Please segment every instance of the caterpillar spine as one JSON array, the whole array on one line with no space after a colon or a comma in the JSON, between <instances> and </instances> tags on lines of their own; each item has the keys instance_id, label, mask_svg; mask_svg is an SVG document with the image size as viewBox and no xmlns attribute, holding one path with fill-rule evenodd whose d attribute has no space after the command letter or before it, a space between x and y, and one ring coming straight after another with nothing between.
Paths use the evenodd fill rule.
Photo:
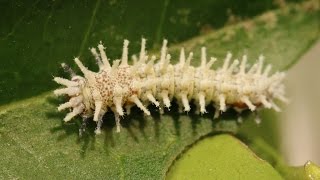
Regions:
<instances>
[{"instance_id":1,"label":"caterpillar spine","mask_svg":"<svg viewBox=\"0 0 320 180\"><path fill-rule=\"evenodd\" d=\"M172 100L176 99L179 106L179 110L188 112L191 108L189 102L193 99L197 108L195 112L203 114L207 112L206 106L212 103L215 108L215 113L214 118L217 118L221 112L225 112L228 108L233 108L238 111L249 109L254 112L257 108L272 108L280 112L280 108L273 102L273 99L278 99L285 102L288 100L284 97L284 86L282 82L285 76L285 72L277 72L270 76L271 64L263 69L264 56L260 56L258 62L253 65L247 71L247 55L243 56L241 62L236 59L231 63L232 54L228 52L222 67L212 71L211 67L217 59L212 56L208 62L205 47L201 47L201 64L197 67L191 66L190 63L193 57L193 53L191 51L187 57L183 47L180 53L179 62L174 65L170 63L171 57L167 50L167 40L163 40L159 61L155 62L157 58L154 56L149 57L145 49L146 45L146 39L142 39L139 57L133 56L133 65L128 65L128 49L129 41L124 39L123 50L121 60L115 60L111 66L105 52L105 48L100 41L97 49L92 47L90 50L96 61L99 67L99 72L93 72L87 69L78 58L73 59L85 77L78 75L69 67L62 62L62 67L70 74L71 80L55 76L54 81L67 87L53 91L55 95L66 95L70 97L69 101L59 106L57 110L72 109L65 117L64 121L69 121L74 117L78 115L82 116L84 120L91 117L97 124L96 133L101 133L100 129L102 124L102 117L106 112L111 110L115 115L116 126L119 133L120 129L120 117L125 116L124 107L126 110L126 114L130 114L130 108L135 105L143 111L146 115L150 115L150 111L146 108L150 104L154 104L163 113L164 107L170 109Z\"/></svg>"}]
</instances>

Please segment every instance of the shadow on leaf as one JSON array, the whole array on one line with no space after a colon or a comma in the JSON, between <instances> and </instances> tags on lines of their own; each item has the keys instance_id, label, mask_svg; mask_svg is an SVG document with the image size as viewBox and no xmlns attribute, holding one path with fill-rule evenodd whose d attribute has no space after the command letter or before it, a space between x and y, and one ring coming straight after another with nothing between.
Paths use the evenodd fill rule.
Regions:
<instances>
[{"instance_id":1,"label":"shadow on leaf","mask_svg":"<svg viewBox=\"0 0 320 180\"><path fill-rule=\"evenodd\" d=\"M81 157L85 157L88 150L94 150L97 137L104 137L104 148L107 154L109 154L111 148L116 148L117 144L121 138L129 138L133 140L126 139L127 143L132 143L139 144L150 141L147 138L154 138L159 144L163 137L167 136L168 132L172 134L174 138L179 139L187 134L191 136L199 136L198 127L207 126L212 130L208 133L227 132L236 132L238 128L238 124L236 121L238 115L235 111L230 110L220 115L219 119L213 119L214 113L214 109L211 105L207 107L208 113L202 114L197 114L194 109L196 109L194 105L191 105L192 109L189 113L180 113L177 103L172 103L170 110L165 109L164 115L160 114L159 109L153 106L149 106L151 113L150 117L145 116L141 110L136 107L133 107L130 114L125 116L121 120L121 131L119 134L115 132L116 126L114 115L111 111L107 113L103 116L102 134L97 136L94 132L96 125L97 124L90 119L87 123L85 131L79 137L79 127L81 127L82 121L79 117L67 123L63 122L63 119L66 113L65 112L49 111L45 114L49 120L55 120L59 119L61 123L57 126L51 129L51 133L66 132L58 136L57 141L62 141L71 136L78 136L76 143L81 145L80 152ZM47 101L51 104L56 107L63 102L63 99L58 99L48 96ZM244 113L246 117L247 112Z\"/></svg>"}]
</instances>

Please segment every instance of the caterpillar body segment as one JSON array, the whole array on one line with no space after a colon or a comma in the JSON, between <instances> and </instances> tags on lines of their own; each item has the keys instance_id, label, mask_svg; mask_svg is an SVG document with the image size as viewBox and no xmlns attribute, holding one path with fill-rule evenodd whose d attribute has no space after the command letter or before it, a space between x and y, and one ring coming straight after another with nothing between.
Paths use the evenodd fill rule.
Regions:
<instances>
[{"instance_id":1,"label":"caterpillar body segment","mask_svg":"<svg viewBox=\"0 0 320 180\"><path fill-rule=\"evenodd\" d=\"M216 110L214 118L217 118L221 112L225 112L228 108L233 108L238 111L249 109L254 112L259 108L272 108L280 112L280 108L273 102L274 98L286 102L284 87L282 83L285 76L285 72L277 72L270 76L271 65L267 65L264 69L264 57L260 56L257 62L247 69L247 57L245 54L240 61L236 59L232 61L232 53L227 53L223 66L215 70L211 69L211 67L217 59L213 57L207 57L206 51L206 47L201 48L201 54L200 65L196 67L189 65L193 58L193 53L186 54L184 48L181 49L179 60L177 64L170 64L171 56L167 50L167 40L164 40L158 60L155 56L149 56L145 50L146 44L146 40L142 39L139 56L133 56L133 65L128 65L128 49L129 41L124 39L123 51L121 59L113 61L113 66L110 65L105 49L101 42L98 46L98 50L94 48L90 49L99 67L99 72L93 72L88 70L78 57L74 60L84 76L76 75L72 69L63 63L62 66L71 75L71 79L56 77L52 80L66 87L53 91L57 95L66 95L70 97L69 101L60 105L57 110L71 109L64 119L64 121L69 121L74 117L78 115L85 117L92 117L97 124L96 133L100 133L103 115L108 111L112 111L115 115L117 131L120 131L120 125L121 117L130 113L130 107L137 106L145 115L151 115L147 107L152 104L159 108L162 113L164 108L170 109L172 100L176 99L179 106L179 111L183 112L187 112L191 110L190 102L194 102L196 106L196 113L206 113L214 109L206 109L206 105L213 104Z\"/></svg>"}]
</instances>

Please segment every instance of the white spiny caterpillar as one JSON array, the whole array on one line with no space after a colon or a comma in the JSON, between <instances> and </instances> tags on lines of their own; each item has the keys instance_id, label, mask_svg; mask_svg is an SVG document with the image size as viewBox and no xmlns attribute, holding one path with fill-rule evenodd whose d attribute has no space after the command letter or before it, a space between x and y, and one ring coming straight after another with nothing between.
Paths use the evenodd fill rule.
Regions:
<instances>
[{"instance_id":1,"label":"white spiny caterpillar","mask_svg":"<svg viewBox=\"0 0 320 180\"><path fill-rule=\"evenodd\" d=\"M117 131L120 132L120 117L125 115L123 107L126 109L126 113L130 114L130 108L135 105L139 107L146 115L151 115L147 107L150 103L154 104L163 114L163 107L170 108L172 99L176 99L180 108L187 112L190 111L189 101L193 100L197 107L197 112L206 113L206 106L212 103L216 110L214 117L218 117L220 112L224 112L229 108L233 108L238 111L249 109L253 111L260 107L273 108L279 112L279 108L273 101L275 98L283 101L287 101L284 95L284 86L282 82L285 76L285 72L278 72L269 77L271 65L268 65L263 71L263 63L264 57L260 56L258 61L247 70L246 66L247 56L244 54L240 66L238 60L234 60L230 66L231 53L228 53L222 67L216 70L211 69L212 64L216 61L216 58L211 58L207 63L206 48L202 46L201 53L201 64L197 68L189 65L193 55L192 51L186 59L185 53L183 47L181 50L179 61L176 65L170 64L170 55L167 51L167 40L164 40L159 61L155 64L156 56L149 57L145 50L146 40L142 38L141 49L139 58L133 56L133 65L128 65L128 40L124 40L122 56L121 60L115 60L111 66L104 50L106 48L100 43L98 46L98 51L94 48L90 49L99 66L99 72L93 72L87 69L78 58L74 58L75 62L85 76L83 77L76 75L72 69L62 62L62 67L71 74L71 80L55 77L54 81L67 87L53 91L55 95L60 95L67 94L71 99L58 107L59 112L60 110L72 108L72 111L65 116L64 121L69 121L74 117L78 115L82 116L84 120L90 117L97 123L96 133L101 133L100 129L102 124L102 117L107 111L111 110L115 115Z\"/></svg>"}]
</instances>

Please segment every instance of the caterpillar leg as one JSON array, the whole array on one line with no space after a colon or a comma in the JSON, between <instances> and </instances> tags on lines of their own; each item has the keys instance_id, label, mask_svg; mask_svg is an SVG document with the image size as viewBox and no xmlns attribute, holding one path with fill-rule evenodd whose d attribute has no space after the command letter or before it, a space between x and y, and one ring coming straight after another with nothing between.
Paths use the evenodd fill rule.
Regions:
<instances>
[{"instance_id":1,"label":"caterpillar leg","mask_svg":"<svg viewBox=\"0 0 320 180\"><path fill-rule=\"evenodd\" d=\"M95 130L95 134L101 134L101 128L103 121L102 119L104 114L105 114L106 110L103 110L102 108L102 104L104 104L100 101L95 101L95 108L94 117L93 119L96 123L97 121L97 126Z\"/></svg>"},{"instance_id":2,"label":"caterpillar leg","mask_svg":"<svg viewBox=\"0 0 320 180\"><path fill-rule=\"evenodd\" d=\"M69 73L71 78L74 78L72 77L76 76L76 74L72 68L68 65L65 63L61 63L61 66L63 70L67 73Z\"/></svg>"},{"instance_id":3,"label":"caterpillar leg","mask_svg":"<svg viewBox=\"0 0 320 180\"><path fill-rule=\"evenodd\" d=\"M241 115L241 114L243 110L243 109L236 107L232 108L237 112L237 123L241 124L242 122L243 124L243 119Z\"/></svg>"},{"instance_id":4,"label":"caterpillar leg","mask_svg":"<svg viewBox=\"0 0 320 180\"><path fill-rule=\"evenodd\" d=\"M204 94L200 93L199 96L199 106L201 114L202 114L206 113L205 104L205 98ZM198 104L197 105L198 107Z\"/></svg>"},{"instance_id":5,"label":"caterpillar leg","mask_svg":"<svg viewBox=\"0 0 320 180\"><path fill-rule=\"evenodd\" d=\"M83 133L86 131L88 119L87 117L83 117L83 120L81 125L79 129L79 137L82 137Z\"/></svg>"},{"instance_id":6,"label":"caterpillar leg","mask_svg":"<svg viewBox=\"0 0 320 180\"><path fill-rule=\"evenodd\" d=\"M159 112L160 114L164 114L164 105L161 103L159 107Z\"/></svg>"},{"instance_id":7,"label":"caterpillar leg","mask_svg":"<svg viewBox=\"0 0 320 180\"><path fill-rule=\"evenodd\" d=\"M214 119L215 119L219 118L220 114L220 109L217 107L215 107Z\"/></svg>"},{"instance_id":8,"label":"caterpillar leg","mask_svg":"<svg viewBox=\"0 0 320 180\"><path fill-rule=\"evenodd\" d=\"M191 108L190 109L189 101L186 94L181 94L182 103L184 107L184 110L185 112L189 112Z\"/></svg>"},{"instance_id":9,"label":"caterpillar leg","mask_svg":"<svg viewBox=\"0 0 320 180\"><path fill-rule=\"evenodd\" d=\"M255 116L254 120L257 125L261 124L261 120L262 121L260 116L256 110L254 114L255 114Z\"/></svg>"},{"instance_id":10,"label":"caterpillar leg","mask_svg":"<svg viewBox=\"0 0 320 180\"><path fill-rule=\"evenodd\" d=\"M103 112L101 111L103 111L102 108L102 103L103 105L102 101L95 101L95 109L94 116L93 120L95 121L99 121L101 117Z\"/></svg>"},{"instance_id":11,"label":"caterpillar leg","mask_svg":"<svg viewBox=\"0 0 320 180\"><path fill-rule=\"evenodd\" d=\"M95 134L101 134L101 129L103 122L102 118L97 121L97 126L95 130Z\"/></svg>"},{"instance_id":12,"label":"caterpillar leg","mask_svg":"<svg viewBox=\"0 0 320 180\"><path fill-rule=\"evenodd\" d=\"M101 128L103 123L103 119L101 118L103 118L103 114L101 115L100 115L99 119L97 121L97 125L95 130L95 134L101 134Z\"/></svg>"},{"instance_id":13,"label":"caterpillar leg","mask_svg":"<svg viewBox=\"0 0 320 180\"><path fill-rule=\"evenodd\" d=\"M225 112L226 110L225 95L221 94L219 96L219 103L220 111Z\"/></svg>"},{"instance_id":14,"label":"caterpillar leg","mask_svg":"<svg viewBox=\"0 0 320 180\"><path fill-rule=\"evenodd\" d=\"M134 106L130 104L126 105L125 104L126 114L129 115L131 114L131 108Z\"/></svg>"},{"instance_id":15,"label":"caterpillar leg","mask_svg":"<svg viewBox=\"0 0 320 180\"><path fill-rule=\"evenodd\" d=\"M167 107L169 111L170 109L171 103L169 97L168 96L168 92L166 91L162 91L161 94L163 101L163 102L166 107L166 109Z\"/></svg>"},{"instance_id":16,"label":"caterpillar leg","mask_svg":"<svg viewBox=\"0 0 320 180\"><path fill-rule=\"evenodd\" d=\"M121 124L120 123L120 117L119 113L115 112L114 114L115 116L116 128L116 132L119 133L120 131Z\"/></svg>"},{"instance_id":17,"label":"caterpillar leg","mask_svg":"<svg viewBox=\"0 0 320 180\"><path fill-rule=\"evenodd\" d=\"M199 104L197 103L195 103L196 109L195 108L195 113L196 115L200 115L200 108L201 108Z\"/></svg>"}]
</instances>

